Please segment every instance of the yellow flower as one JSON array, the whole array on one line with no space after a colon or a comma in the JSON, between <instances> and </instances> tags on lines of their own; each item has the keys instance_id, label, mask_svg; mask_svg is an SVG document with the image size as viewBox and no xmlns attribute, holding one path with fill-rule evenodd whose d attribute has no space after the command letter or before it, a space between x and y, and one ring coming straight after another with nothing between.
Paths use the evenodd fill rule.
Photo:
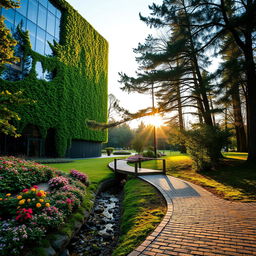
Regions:
<instances>
[{"instance_id":1,"label":"yellow flower","mask_svg":"<svg viewBox=\"0 0 256 256\"><path fill-rule=\"evenodd\" d=\"M31 200L32 199L27 199L28 204Z\"/></svg>"},{"instance_id":2,"label":"yellow flower","mask_svg":"<svg viewBox=\"0 0 256 256\"><path fill-rule=\"evenodd\" d=\"M8 197L11 196L11 193L9 193L5 195Z\"/></svg>"},{"instance_id":3,"label":"yellow flower","mask_svg":"<svg viewBox=\"0 0 256 256\"><path fill-rule=\"evenodd\" d=\"M27 200L23 199L19 201L20 206L21 205L25 203L26 201Z\"/></svg>"},{"instance_id":4,"label":"yellow flower","mask_svg":"<svg viewBox=\"0 0 256 256\"><path fill-rule=\"evenodd\" d=\"M48 203L45 204L46 207L50 207L50 204Z\"/></svg>"},{"instance_id":5,"label":"yellow flower","mask_svg":"<svg viewBox=\"0 0 256 256\"><path fill-rule=\"evenodd\" d=\"M0 202L1 201L4 199L0 198Z\"/></svg>"},{"instance_id":6,"label":"yellow flower","mask_svg":"<svg viewBox=\"0 0 256 256\"><path fill-rule=\"evenodd\" d=\"M36 189L35 188L31 188L31 191L36 191Z\"/></svg>"},{"instance_id":7,"label":"yellow flower","mask_svg":"<svg viewBox=\"0 0 256 256\"><path fill-rule=\"evenodd\" d=\"M40 208L41 206L40 202L39 204L38 202L36 205L37 208Z\"/></svg>"},{"instance_id":8,"label":"yellow flower","mask_svg":"<svg viewBox=\"0 0 256 256\"><path fill-rule=\"evenodd\" d=\"M44 200L43 199L39 199L40 202L44 202Z\"/></svg>"},{"instance_id":9,"label":"yellow flower","mask_svg":"<svg viewBox=\"0 0 256 256\"><path fill-rule=\"evenodd\" d=\"M22 199L22 196L20 195L16 197L18 198L16 199Z\"/></svg>"}]
</instances>

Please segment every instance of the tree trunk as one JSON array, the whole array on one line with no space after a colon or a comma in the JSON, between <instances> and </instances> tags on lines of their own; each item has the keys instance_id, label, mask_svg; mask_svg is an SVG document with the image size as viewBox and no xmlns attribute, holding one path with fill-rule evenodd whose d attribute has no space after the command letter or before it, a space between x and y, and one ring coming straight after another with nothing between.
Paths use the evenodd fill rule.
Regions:
<instances>
[{"instance_id":1,"label":"tree trunk","mask_svg":"<svg viewBox=\"0 0 256 256\"><path fill-rule=\"evenodd\" d=\"M234 116L235 125L237 144L237 151L242 152L247 152L246 134L245 131L244 124L242 116L241 107L241 102L239 94L239 88L238 84L234 84L233 87L232 97L232 101Z\"/></svg>"}]
</instances>

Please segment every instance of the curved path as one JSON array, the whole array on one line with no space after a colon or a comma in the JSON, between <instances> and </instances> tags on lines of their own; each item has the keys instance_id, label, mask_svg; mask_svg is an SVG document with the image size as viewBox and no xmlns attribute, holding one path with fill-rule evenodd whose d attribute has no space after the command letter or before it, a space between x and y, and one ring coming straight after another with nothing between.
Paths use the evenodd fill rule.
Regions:
<instances>
[{"instance_id":1,"label":"curved path","mask_svg":"<svg viewBox=\"0 0 256 256\"><path fill-rule=\"evenodd\" d=\"M142 244L129 254L129 256L146 255L184 255L182 256L191 255L228 255L232 256L241 255L256 255L256 203L241 203L228 201L218 198L209 192L200 187L185 181L169 176L159 174L157 175L150 175L140 176L140 178L152 184L162 193L166 200L167 204L167 213L158 227L146 239ZM122 168L129 168L127 164L122 163ZM114 163L110 163L110 169Z\"/></svg>"}]
</instances>

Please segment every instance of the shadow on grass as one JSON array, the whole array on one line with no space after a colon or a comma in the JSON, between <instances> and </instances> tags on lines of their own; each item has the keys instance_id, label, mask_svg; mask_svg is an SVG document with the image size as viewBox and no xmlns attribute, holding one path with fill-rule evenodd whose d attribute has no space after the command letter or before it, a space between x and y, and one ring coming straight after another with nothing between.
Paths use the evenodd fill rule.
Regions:
<instances>
[{"instance_id":1,"label":"shadow on grass","mask_svg":"<svg viewBox=\"0 0 256 256\"><path fill-rule=\"evenodd\" d=\"M213 193L223 198L231 200L250 201L256 201L256 163L247 163L245 160L248 154L244 153L229 153L224 155L230 158L223 158L223 159L217 169L213 171L197 172L192 168L193 163L191 159L188 155L183 154L164 157L167 162L167 174L190 181L194 183L202 186ZM161 161L150 161L142 163L144 168L158 169L162 169Z\"/></svg>"}]
</instances>

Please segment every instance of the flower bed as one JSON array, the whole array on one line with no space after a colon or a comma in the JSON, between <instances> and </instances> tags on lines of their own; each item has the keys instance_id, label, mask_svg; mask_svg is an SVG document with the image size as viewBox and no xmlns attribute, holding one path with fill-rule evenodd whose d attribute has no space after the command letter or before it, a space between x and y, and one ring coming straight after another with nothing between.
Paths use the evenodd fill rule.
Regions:
<instances>
[{"instance_id":1,"label":"flower bed","mask_svg":"<svg viewBox=\"0 0 256 256\"><path fill-rule=\"evenodd\" d=\"M40 165L33 162L23 160L12 157L2 157L0 160L0 183L1 187L0 194L0 255L10 255L14 256L23 254L25 246L27 248L37 245L48 232L59 229L71 214L83 203L88 182L87 176L73 169L70 174L64 173L45 166ZM41 182L48 182L49 187L49 191L39 189L36 184Z\"/></svg>"}]
</instances>

